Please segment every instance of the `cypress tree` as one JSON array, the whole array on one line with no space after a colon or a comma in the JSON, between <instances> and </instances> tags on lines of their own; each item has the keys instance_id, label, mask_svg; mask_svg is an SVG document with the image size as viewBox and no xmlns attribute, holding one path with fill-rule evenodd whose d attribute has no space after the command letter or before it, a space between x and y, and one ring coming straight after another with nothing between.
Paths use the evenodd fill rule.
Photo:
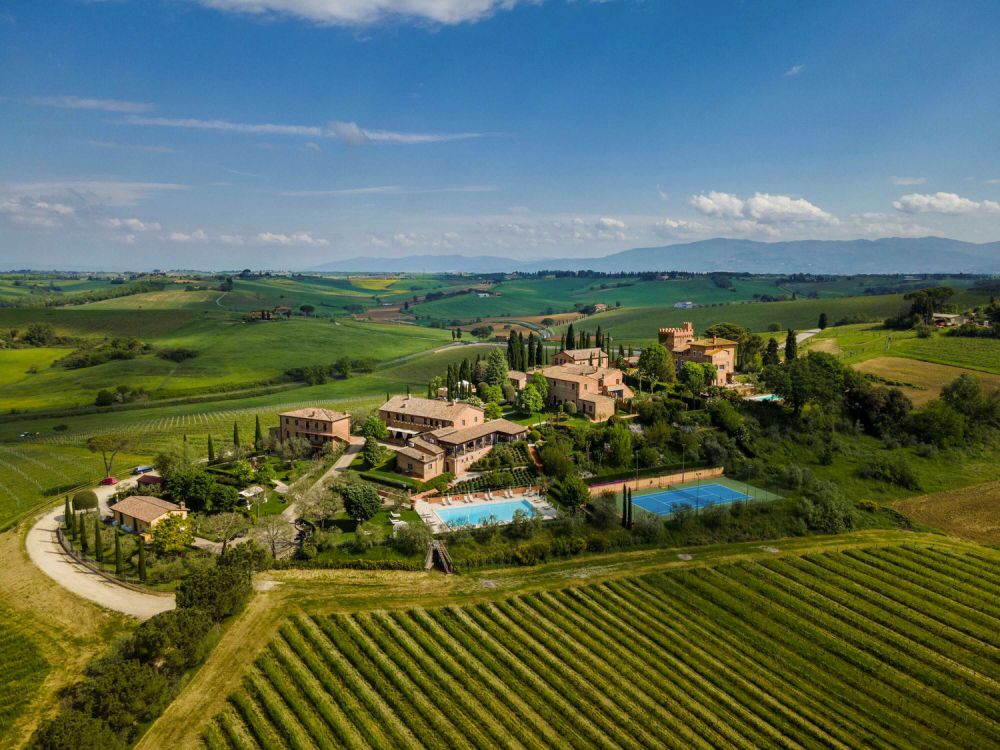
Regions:
<instances>
[{"instance_id":1,"label":"cypress tree","mask_svg":"<svg viewBox=\"0 0 1000 750\"><path fill-rule=\"evenodd\" d=\"M234 447L239 448L240 446L238 423L234 419L233 432L233 443Z\"/></svg>"},{"instance_id":2,"label":"cypress tree","mask_svg":"<svg viewBox=\"0 0 1000 750\"><path fill-rule=\"evenodd\" d=\"M115 529L114 536L114 555L115 571L116 575L122 575L123 571L120 536L120 532Z\"/></svg>"},{"instance_id":3,"label":"cypress tree","mask_svg":"<svg viewBox=\"0 0 1000 750\"><path fill-rule=\"evenodd\" d=\"M544 359L544 350L541 335L536 338L535 366L541 366L545 364Z\"/></svg>"},{"instance_id":4,"label":"cypress tree","mask_svg":"<svg viewBox=\"0 0 1000 750\"><path fill-rule=\"evenodd\" d=\"M628 528L631 530L633 526L633 520L634 522L633 513L634 509L633 502L633 494L634 490L630 489L629 492L629 499L628 522Z\"/></svg>"},{"instance_id":5,"label":"cypress tree","mask_svg":"<svg viewBox=\"0 0 1000 750\"><path fill-rule=\"evenodd\" d=\"M211 434L209 434L207 440L207 448L208 462L210 463L214 462L215 458L214 446L213 441Z\"/></svg>"},{"instance_id":6,"label":"cypress tree","mask_svg":"<svg viewBox=\"0 0 1000 750\"><path fill-rule=\"evenodd\" d=\"M101 535L100 513L96 512L94 518L94 535L95 533L94 552L95 560L100 564L103 560L103 549Z\"/></svg>"},{"instance_id":7,"label":"cypress tree","mask_svg":"<svg viewBox=\"0 0 1000 750\"><path fill-rule=\"evenodd\" d=\"M576 340L572 323L568 327L565 335L564 350L570 350L576 348Z\"/></svg>"},{"instance_id":8,"label":"cypress tree","mask_svg":"<svg viewBox=\"0 0 1000 750\"><path fill-rule=\"evenodd\" d=\"M69 522L68 529L69 535L71 539L75 540L77 536L77 523L76 512L70 509L69 518Z\"/></svg>"},{"instance_id":9,"label":"cypress tree","mask_svg":"<svg viewBox=\"0 0 1000 750\"><path fill-rule=\"evenodd\" d=\"M623 486L622 505L621 525L626 529L628 525L628 488Z\"/></svg>"},{"instance_id":10,"label":"cypress tree","mask_svg":"<svg viewBox=\"0 0 1000 750\"><path fill-rule=\"evenodd\" d=\"M786 335L785 350L785 359L787 363L797 358L797 339L794 329L789 328Z\"/></svg>"},{"instance_id":11,"label":"cypress tree","mask_svg":"<svg viewBox=\"0 0 1000 750\"><path fill-rule=\"evenodd\" d=\"M138 574L140 581L145 582L147 574L146 571L146 566L145 543L140 536L139 540L138 559Z\"/></svg>"},{"instance_id":12,"label":"cypress tree","mask_svg":"<svg viewBox=\"0 0 1000 750\"><path fill-rule=\"evenodd\" d=\"M261 451L263 444L263 440L260 422L259 415L255 415L255 427L254 446L256 451Z\"/></svg>"},{"instance_id":13,"label":"cypress tree","mask_svg":"<svg viewBox=\"0 0 1000 750\"><path fill-rule=\"evenodd\" d=\"M71 512L70 499L68 495L65 497L64 512L64 520L63 524L66 531L69 532L72 526L71 519Z\"/></svg>"},{"instance_id":14,"label":"cypress tree","mask_svg":"<svg viewBox=\"0 0 1000 750\"><path fill-rule=\"evenodd\" d=\"M86 528L85 518L81 517L78 522L79 542L80 549L84 555L87 555L89 551L89 543Z\"/></svg>"}]
</instances>

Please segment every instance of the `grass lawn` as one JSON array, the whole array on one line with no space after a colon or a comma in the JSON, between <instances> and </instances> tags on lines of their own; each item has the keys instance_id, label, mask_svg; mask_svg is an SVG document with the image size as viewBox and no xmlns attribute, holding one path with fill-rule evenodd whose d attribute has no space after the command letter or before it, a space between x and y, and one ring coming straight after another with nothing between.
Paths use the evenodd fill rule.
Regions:
<instances>
[{"instance_id":1,"label":"grass lawn","mask_svg":"<svg viewBox=\"0 0 1000 750\"><path fill-rule=\"evenodd\" d=\"M698 746L771 746L810 735L818 745L887 742L904 735L918 745L983 746L994 742L996 694L986 686L999 677L995 663L982 658L982 645L997 648L998 618L989 589L975 571L988 571L1000 561L997 552L932 535L881 531L786 540L765 549L757 542L704 548L648 550L459 576L404 572L284 571L267 574L281 584L258 596L172 705L141 740L138 748L195 746L202 736L212 748L256 743L274 747L353 744L359 747L496 745L514 735L527 747L569 747L573 745ZM242 672L233 663L255 658ZM980 612L970 619L963 616L970 606Z\"/></svg>"},{"instance_id":2,"label":"grass lawn","mask_svg":"<svg viewBox=\"0 0 1000 750\"><path fill-rule=\"evenodd\" d=\"M358 522L342 511L328 525L327 530L335 530L335 542L338 547L352 543L355 539ZM380 541L391 537L392 531L392 526L389 508L382 508L369 522L376 531L376 539ZM409 508L402 508L400 512L400 520L419 525L423 523L418 514ZM320 552L318 559L333 559L342 556L335 551Z\"/></svg>"},{"instance_id":3,"label":"grass lawn","mask_svg":"<svg viewBox=\"0 0 1000 750\"><path fill-rule=\"evenodd\" d=\"M968 374L978 378L985 390L1000 388L1000 375L981 371L899 357L878 357L860 362L854 366L857 370L883 378L889 381L903 383L899 388L918 406L938 397L943 386L951 382L961 375Z\"/></svg>"}]
</instances>

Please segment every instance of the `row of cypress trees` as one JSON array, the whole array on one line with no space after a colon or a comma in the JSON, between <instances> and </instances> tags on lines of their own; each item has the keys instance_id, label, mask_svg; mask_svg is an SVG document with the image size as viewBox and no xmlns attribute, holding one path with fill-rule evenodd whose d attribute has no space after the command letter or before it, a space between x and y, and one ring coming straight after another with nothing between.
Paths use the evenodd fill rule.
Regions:
<instances>
[{"instance_id":1,"label":"row of cypress trees","mask_svg":"<svg viewBox=\"0 0 1000 750\"><path fill-rule=\"evenodd\" d=\"M64 527L67 534L73 541L77 543L84 556L90 554L90 537L87 528L85 515L72 510L68 495L65 500L64 511ZM93 558L98 563L103 563L105 551L101 533L101 524L99 512L94 514L94 522L93 537L94 541ZM124 563L121 544L121 532L115 528L114 535L113 557L116 575L124 575ZM140 536L138 543L138 578L144 583L147 579L145 543Z\"/></svg>"},{"instance_id":2,"label":"row of cypress trees","mask_svg":"<svg viewBox=\"0 0 1000 750\"><path fill-rule=\"evenodd\" d=\"M632 502L633 491L626 486L623 490L623 499L622 518L621 523L624 528L629 529L633 528L633 500Z\"/></svg>"}]
</instances>

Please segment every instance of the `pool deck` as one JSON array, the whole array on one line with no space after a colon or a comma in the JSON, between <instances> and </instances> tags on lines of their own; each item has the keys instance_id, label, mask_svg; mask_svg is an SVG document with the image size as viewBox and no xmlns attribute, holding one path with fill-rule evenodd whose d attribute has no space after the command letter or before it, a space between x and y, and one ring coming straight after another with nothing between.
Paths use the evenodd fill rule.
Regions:
<instances>
[{"instance_id":1,"label":"pool deck","mask_svg":"<svg viewBox=\"0 0 1000 750\"><path fill-rule=\"evenodd\" d=\"M465 509L471 511L496 504L526 500L546 521L557 517L557 511L539 491L529 491L528 493L507 495L502 489L490 493L477 493L469 495L450 495L434 498L432 502L420 499L414 501L414 509L431 530L435 534L453 530L438 517L436 510L447 507ZM467 502L467 498L472 500Z\"/></svg>"}]
</instances>

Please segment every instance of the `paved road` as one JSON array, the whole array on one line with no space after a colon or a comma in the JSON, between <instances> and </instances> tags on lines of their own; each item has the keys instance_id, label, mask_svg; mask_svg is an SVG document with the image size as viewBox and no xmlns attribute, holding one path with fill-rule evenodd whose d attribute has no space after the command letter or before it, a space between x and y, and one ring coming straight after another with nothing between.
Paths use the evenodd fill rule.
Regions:
<instances>
[{"instance_id":1,"label":"paved road","mask_svg":"<svg viewBox=\"0 0 1000 750\"><path fill-rule=\"evenodd\" d=\"M796 333L796 342L800 344L806 340L820 333L822 331L819 329L811 329Z\"/></svg>"},{"instance_id":2,"label":"paved road","mask_svg":"<svg viewBox=\"0 0 1000 750\"><path fill-rule=\"evenodd\" d=\"M328 479L332 477L336 474L348 468L350 464L364 446L364 440L358 436L350 436L349 443L342 456L315 482L310 486L308 491L317 486L321 485ZM290 523L294 523L297 519L296 507L296 503L293 502L284 509L281 514L284 519Z\"/></svg>"},{"instance_id":3,"label":"paved road","mask_svg":"<svg viewBox=\"0 0 1000 750\"><path fill-rule=\"evenodd\" d=\"M140 592L122 586L78 563L64 552L56 537L56 530L63 521L63 507L57 507L40 518L29 531L25 540L26 549L33 562L47 575L68 590L101 606L144 620L175 607L174 595L162 595ZM107 512L107 499L113 495L117 487L102 487L97 489L102 511Z\"/></svg>"}]
</instances>

